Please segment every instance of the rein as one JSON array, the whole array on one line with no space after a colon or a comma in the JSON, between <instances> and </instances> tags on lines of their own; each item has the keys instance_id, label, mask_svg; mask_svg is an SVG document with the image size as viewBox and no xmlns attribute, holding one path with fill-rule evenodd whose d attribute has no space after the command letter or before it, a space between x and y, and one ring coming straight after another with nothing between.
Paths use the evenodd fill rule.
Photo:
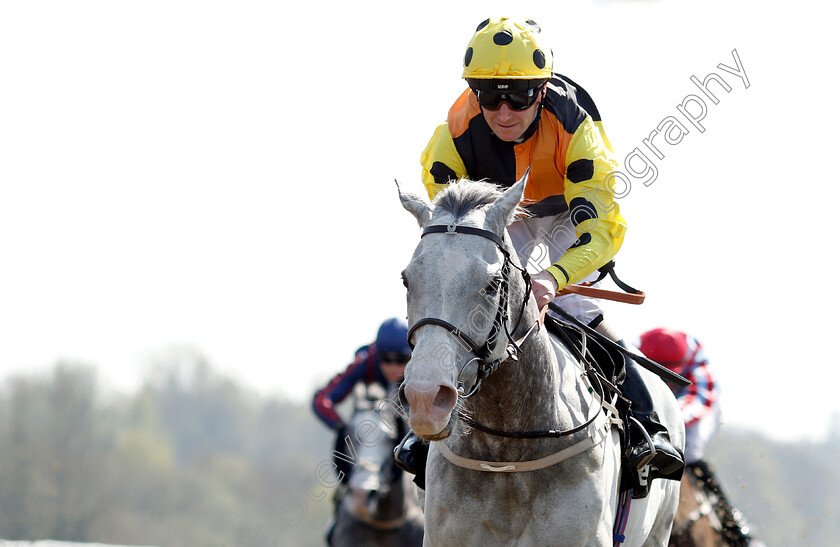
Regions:
<instances>
[{"instance_id":1,"label":"rein","mask_svg":"<svg viewBox=\"0 0 840 547\"><path fill-rule=\"evenodd\" d=\"M601 394L592 389L593 396L598 399L599 405L594 405L597 409L593 417L580 426L566 431L528 432L535 437L554 436L558 437L580 431L584 429L590 429L586 437L574 444L544 457L534 460L506 462L477 460L468 458L455 454L443 440L435 443L436 449L452 464L470 470L490 472L501 472L508 473L533 471L546 468L567 460L596 446L606 439L607 433L615 423L620 426L621 421L618 417L618 410L602 398ZM520 435L493 430L492 434L503 433L499 436L511 437ZM586 373L582 373L582 379L586 379Z\"/></svg>"},{"instance_id":2,"label":"rein","mask_svg":"<svg viewBox=\"0 0 840 547\"><path fill-rule=\"evenodd\" d=\"M486 433L496 436L508 438L560 438L577 433L587 428L600 416L602 408L612 412L614 416L618 416L618 410L605 401L605 389L597 375L591 375L597 379L599 388L597 391L590 383L587 389L598 399L600 403L596 408L596 412L583 423L575 427L564 430L546 430L515 432L509 432L485 426L466 416L462 416L462 420L467 424L474 428ZM587 378L587 371L583 371L581 378Z\"/></svg>"}]
</instances>

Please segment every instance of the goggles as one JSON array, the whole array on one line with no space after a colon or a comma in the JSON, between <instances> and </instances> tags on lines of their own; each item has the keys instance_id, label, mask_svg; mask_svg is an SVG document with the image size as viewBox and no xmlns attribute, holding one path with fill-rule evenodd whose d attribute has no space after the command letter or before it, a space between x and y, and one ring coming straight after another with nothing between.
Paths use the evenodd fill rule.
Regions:
<instances>
[{"instance_id":1,"label":"goggles","mask_svg":"<svg viewBox=\"0 0 840 547\"><path fill-rule=\"evenodd\" d=\"M539 96L542 86L523 90L483 91L484 90L473 89L480 105L484 110L494 111L498 110L503 102L507 103L512 110L521 111L528 109L535 103Z\"/></svg>"},{"instance_id":2,"label":"goggles","mask_svg":"<svg viewBox=\"0 0 840 547\"><path fill-rule=\"evenodd\" d=\"M379 358L381 363L394 363L398 364L403 365L408 363L410 359L410 355L405 354L397 352L379 352Z\"/></svg>"}]
</instances>

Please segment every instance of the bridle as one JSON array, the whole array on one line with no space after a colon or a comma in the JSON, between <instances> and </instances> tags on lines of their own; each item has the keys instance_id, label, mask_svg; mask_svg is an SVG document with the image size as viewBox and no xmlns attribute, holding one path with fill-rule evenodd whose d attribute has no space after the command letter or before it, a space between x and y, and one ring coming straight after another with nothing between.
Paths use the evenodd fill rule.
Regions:
<instances>
[{"instance_id":1,"label":"bridle","mask_svg":"<svg viewBox=\"0 0 840 547\"><path fill-rule=\"evenodd\" d=\"M512 331L516 332L522 320L531 291L530 276L525 268L513 263L504 241L495 233L479 228L453 224L428 226L423 230L421 238L427 235L440 233L449 235L464 234L479 236L494 242L504 256L499 287L499 304L490 330L484 343L480 345L462 330L448 321L438 318L429 317L418 320L408 331L408 344L414 349L413 334L418 328L425 325L435 325L445 328L469 349L475 357L464 365L459 372L458 393L460 397L467 398L478 392L482 381L488 377L504 362L517 360L521 345L530 335L538 325L536 321L523 336L515 340L508 326L509 282L511 266L520 272L527 287L519 309L518 317ZM459 377L472 361L477 361L476 380L468 391ZM502 329L507 338L507 347L504 356L491 361L490 357L494 353L499 342Z\"/></svg>"},{"instance_id":2,"label":"bridle","mask_svg":"<svg viewBox=\"0 0 840 547\"><path fill-rule=\"evenodd\" d=\"M478 228L453 224L428 226L423 230L421 238L427 235L441 233L450 235L459 234L476 235L493 241L504 256L499 292L500 296L495 318L485 342L480 346L470 336L448 321L438 318L429 317L418 320L408 331L408 344L414 350L413 334L420 327L426 325L435 325L445 328L469 349L475 357L460 368L458 380L458 397L467 398L478 392L482 381L495 371L504 362L518 360L521 345L540 324L538 319L519 339L514 339L508 326L509 280L511 265L520 272L526 285L526 289L513 332L517 330L523 318L526 305L531 293L530 276L525 268L512 263L509 252L503 240L493 232ZM514 432L507 432L485 426L466 416L461 417L468 425L495 436L514 438L522 438L565 437L589 428L601 414L600 409L605 408L617 417L619 412L606 401L604 387L599 378L591 373L591 366L587 366L581 377L595 381L597 385L589 389L599 401L598 411L578 426L565 430L549 430ZM461 379L461 375L471 361L478 361L475 383L467 391ZM494 353L502 327L507 337L507 348L504 356L490 361L490 356ZM585 366L588 362L581 353L578 357ZM580 446L591 440L591 436L575 446ZM607 423L618 423L619 420L610 419ZM544 465L554 465L540 463L540 469Z\"/></svg>"}]
</instances>

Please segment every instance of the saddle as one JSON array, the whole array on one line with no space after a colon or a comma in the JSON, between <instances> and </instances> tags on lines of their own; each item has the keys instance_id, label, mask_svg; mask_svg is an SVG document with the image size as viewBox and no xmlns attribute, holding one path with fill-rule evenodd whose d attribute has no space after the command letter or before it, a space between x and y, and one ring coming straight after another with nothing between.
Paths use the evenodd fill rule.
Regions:
<instances>
[{"instance_id":1,"label":"saddle","mask_svg":"<svg viewBox=\"0 0 840 547\"><path fill-rule=\"evenodd\" d=\"M608 391L614 400L613 405L618 412L619 422L614 421L619 433L621 461L621 474L620 493L631 491L635 493L636 498L644 497L651 481L656 478L672 478L658 475L650 466L644 466L639 470L629 465L626 455L629 447L629 436L625 424L630 424L630 400L622 395L620 388L625 376L625 356L618 348L617 344L606 344L594 337L588 336L576 326L547 314L544 322L549 334L565 346L578 358L593 385L598 382L605 387L605 397Z\"/></svg>"}]
</instances>

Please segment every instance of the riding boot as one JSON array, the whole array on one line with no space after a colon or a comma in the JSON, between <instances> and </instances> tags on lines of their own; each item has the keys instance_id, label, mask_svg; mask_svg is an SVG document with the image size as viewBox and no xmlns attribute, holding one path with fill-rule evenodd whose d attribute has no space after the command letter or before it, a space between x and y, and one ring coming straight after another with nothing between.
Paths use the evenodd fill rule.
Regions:
<instances>
[{"instance_id":1,"label":"riding boot","mask_svg":"<svg viewBox=\"0 0 840 547\"><path fill-rule=\"evenodd\" d=\"M404 471L415 475L414 482L420 489L425 489L425 470L429 447L428 443L426 443L411 431L410 431L397 446L394 451L394 457L397 466Z\"/></svg>"},{"instance_id":2,"label":"riding boot","mask_svg":"<svg viewBox=\"0 0 840 547\"><path fill-rule=\"evenodd\" d=\"M642 474L642 468L649 464L661 478L680 480L684 466L684 460L681 451L672 445L668 431L660 422L654 409L651 395L639 371L638 366L633 360L625 356L625 370L626 376L620 388L623 395L631 401L630 410L631 422L628 427L629 439L626 455L629 466ZM626 348L626 343L621 339L619 343ZM642 492L636 493L647 495L647 488ZM637 495L633 497L644 497Z\"/></svg>"},{"instance_id":3,"label":"riding boot","mask_svg":"<svg viewBox=\"0 0 840 547\"><path fill-rule=\"evenodd\" d=\"M699 460L685 466L697 477L705 489L715 495L718 500L716 510L723 526L723 532L727 539L729 545L740 546L748 546L752 540L750 533L750 527L743 515L737 508L733 507L724 493L714 473L705 460Z\"/></svg>"}]
</instances>

